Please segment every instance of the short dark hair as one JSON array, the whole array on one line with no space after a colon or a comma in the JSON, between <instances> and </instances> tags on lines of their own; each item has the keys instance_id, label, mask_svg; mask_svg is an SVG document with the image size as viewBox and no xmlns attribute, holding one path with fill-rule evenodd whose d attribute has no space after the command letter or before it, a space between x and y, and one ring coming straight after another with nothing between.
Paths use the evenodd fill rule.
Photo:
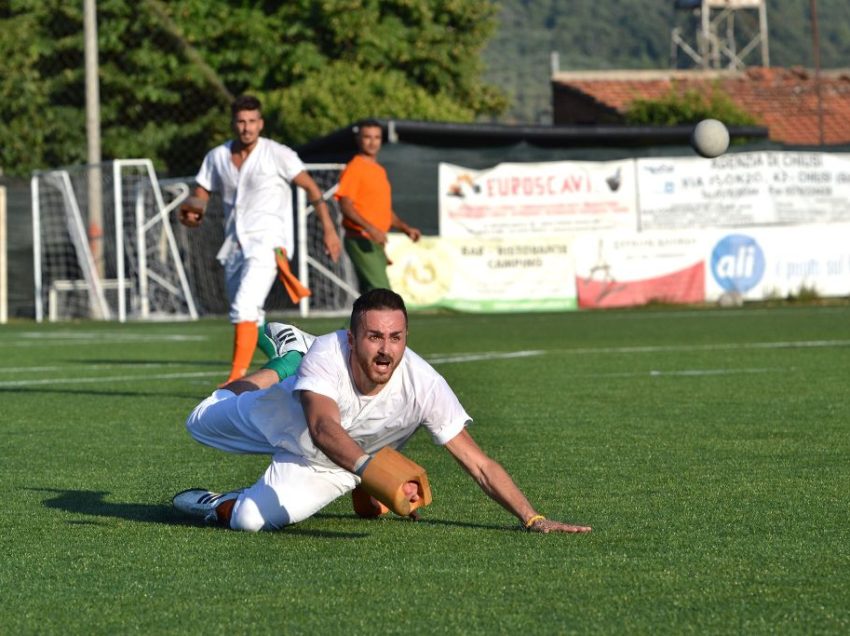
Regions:
<instances>
[{"instance_id":1,"label":"short dark hair","mask_svg":"<svg viewBox=\"0 0 850 636\"><path fill-rule=\"evenodd\" d=\"M354 303L350 319L350 329L354 334L362 322L367 311L374 310L398 310L403 313L406 327L408 323L408 316L404 301L400 295L388 289L382 288L377 288L366 292L356 299Z\"/></svg>"},{"instance_id":2,"label":"short dark hair","mask_svg":"<svg viewBox=\"0 0 850 636\"><path fill-rule=\"evenodd\" d=\"M378 120L369 118L360 120L354 125L353 129L354 135L359 135L360 131L364 128L379 128L383 131L383 126Z\"/></svg>"},{"instance_id":3,"label":"short dark hair","mask_svg":"<svg viewBox=\"0 0 850 636\"><path fill-rule=\"evenodd\" d=\"M255 110L261 112L262 108L260 100L256 97L251 95L240 95L231 103L231 115L235 118L238 113L244 111L253 111Z\"/></svg>"}]
</instances>

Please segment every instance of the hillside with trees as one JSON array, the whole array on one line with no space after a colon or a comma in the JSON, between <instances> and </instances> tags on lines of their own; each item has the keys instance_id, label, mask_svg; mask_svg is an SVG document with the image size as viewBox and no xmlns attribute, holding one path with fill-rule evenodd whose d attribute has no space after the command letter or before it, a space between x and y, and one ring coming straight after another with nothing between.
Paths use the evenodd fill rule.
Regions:
<instances>
[{"instance_id":1,"label":"hillside with trees","mask_svg":"<svg viewBox=\"0 0 850 636\"><path fill-rule=\"evenodd\" d=\"M550 53L558 52L560 70L631 69L670 69L671 30L678 25L686 33L694 33L695 23L690 11L676 10L674 0L501 0L498 18L498 26L483 53L486 70L483 79L507 92L511 105L498 119L504 122L551 123ZM767 12L771 66L813 66L810 2L798 0L767 0ZM817 0L821 63L823 68L850 68L850 4L845 0ZM744 35L756 27L754 20L747 20L747 14L754 16L756 12L739 12L736 25ZM756 66L760 60L757 50L746 61ZM684 54L679 55L679 67L684 66Z\"/></svg>"},{"instance_id":2,"label":"hillside with trees","mask_svg":"<svg viewBox=\"0 0 850 636\"><path fill-rule=\"evenodd\" d=\"M264 98L267 134L293 146L325 134L365 116L459 122L484 121L550 123L550 52L558 51L561 70L669 68L671 28L694 19L687 12L674 10L674 0L291 0L283 3L234 0L97 0L103 158L151 157L159 170L175 176L193 173L207 148L228 136L227 106L234 95L250 90ZM8 175L28 175L32 170L85 162L86 156L82 1L0 0L0 168ZM812 65L809 3L798 0L770 0L768 10L772 66ZM819 0L823 68L843 66L850 57L850 4L845 0Z\"/></svg>"}]
</instances>

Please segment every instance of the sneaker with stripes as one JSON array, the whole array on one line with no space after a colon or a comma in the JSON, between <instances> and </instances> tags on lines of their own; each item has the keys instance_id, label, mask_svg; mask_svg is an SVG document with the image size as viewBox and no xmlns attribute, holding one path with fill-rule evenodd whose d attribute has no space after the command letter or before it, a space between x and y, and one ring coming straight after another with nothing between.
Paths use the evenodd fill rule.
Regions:
<instances>
[{"instance_id":1,"label":"sneaker with stripes","mask_svg":"<svg viewBox=\"0 0 850 636\"><path fill-rule=\"evenodd\" d=\"M216 493L203 489L189 489L177 493L172 499L173 506L179 511L191 516L201 518L206 522L211 523L223 521L217 513L217 508L228 502L235 502L242 490L229 491L225 493ZM231 503L227 508L229 512L233 504Z\"/></svg>"},{"instance_id":2,"label":"sneaker with stripes","mask_svg":"<svg viewBox=\"0 0 850 636\"><path fill-rule=\"evenodd\" d=\"M265 325L262 337L267 338L271 344L276 356L281 356L291 351L296 351L302 354L306 353L316 337L312 335L302 331L294 326L282 323L270 322Z\"/></svg>"}]
</instances>

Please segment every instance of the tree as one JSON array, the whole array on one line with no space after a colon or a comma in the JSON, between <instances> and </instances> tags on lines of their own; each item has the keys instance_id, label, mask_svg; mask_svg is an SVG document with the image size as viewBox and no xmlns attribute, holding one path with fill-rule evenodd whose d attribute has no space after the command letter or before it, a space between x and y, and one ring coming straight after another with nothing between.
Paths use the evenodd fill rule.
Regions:
<instances>
[{"instance_id":1,"label":"tree","mask_svg":"<svg viewBox=\"0 0 850 636\"><path fill-rule=\"evenodd\" d=\"M754 125L758 123L755 117L735 104L726 92L716 86L706 93L692 89L680 90L674 85L667 94L656 100L644 99L637 99L630 103L625 114L625 121L630 124L651 125L672 125L696 123L704 119L711 118L717 119L729 125Z\"/></svg>"},{"instance_id":2,"label":"tree","mask_svg":"<svg viewBox=\"0 0 850 636\"><path fill-rule=\"evenodd\" d=\"M228 101L241 92L255 92L264 98L268 133L286 143L298 144L367 116L457 121L501 113L508 105L502 93L481 81L480 52L494 27L495 4L488 1L436 0L294 0L284 3L236 0L99 0L97 9L103 157L151 157L159 168L177 176L193 173L207 149L228 137ZM8 174L28 174L31 170L85 162L85 134L82 3L53 0L0 0L0 140L0 161Z\"/></svg>"}]
</instances>

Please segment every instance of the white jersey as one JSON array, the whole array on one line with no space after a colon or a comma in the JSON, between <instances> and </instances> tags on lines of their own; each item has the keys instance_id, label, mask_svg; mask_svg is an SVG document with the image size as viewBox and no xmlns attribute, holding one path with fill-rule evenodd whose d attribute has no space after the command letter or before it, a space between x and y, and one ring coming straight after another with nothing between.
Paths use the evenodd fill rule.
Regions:
<instances>
[{"instance_id":1,"label":"white jersey","mask_svg":"<svg viewBox=\"0 0 850 636\"><path fill-rule=\"evenodd\" d=\"M238 410L244 424L259 432L271 445L305 457L315 465L337 468L312 442L298 397L298 391L307 390L332 398L339 406L342 427L366 452L373 453L385 446L400 447L421 425L427 429L435 443L442 445L454 438L471 420L444 378L419 356L407 348L389 383L375 396L364 396L355 387L348 362L350 351L345 330L317 337L302 361L297 375L286 379L268 389L244 393L238 396Z\"/></svg>"},{"instance_id":2,"label":"white jersey","mask_svg":"<svg viewBox=\"0 0 850 636\"><path fill-rule=\"evenodd\" d=\"M196 178L196 183L208 191L221 193L225 217L225 241L217 257L222 263L238 245L247 257L260 253L271 260L273 248L283 246L290 257L294 254L292 196L290 181L306 168L294 150L262 136L239 170L233 163L231 156L232 140L210 150L206 155Z\"/></svg>"}]
</instances>

